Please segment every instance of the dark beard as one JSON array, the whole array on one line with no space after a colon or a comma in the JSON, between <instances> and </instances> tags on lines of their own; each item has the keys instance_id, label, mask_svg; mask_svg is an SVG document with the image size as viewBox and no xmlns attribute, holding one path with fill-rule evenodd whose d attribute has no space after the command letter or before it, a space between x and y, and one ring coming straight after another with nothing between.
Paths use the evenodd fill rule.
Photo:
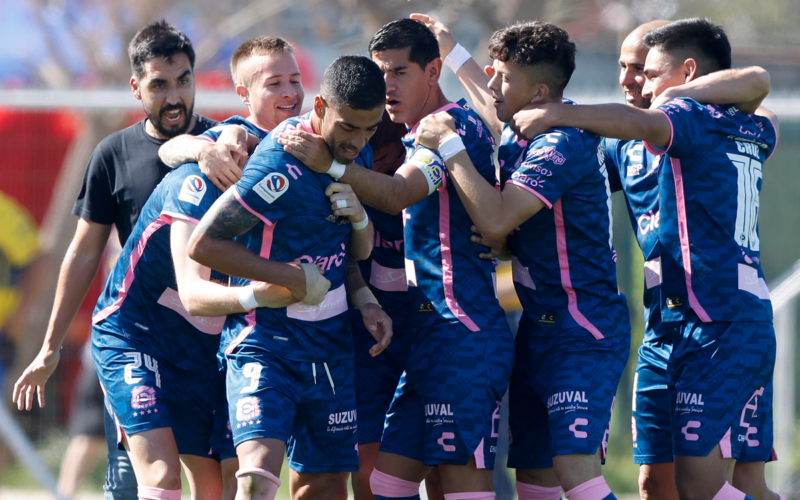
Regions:
<instances>
[{"instance_id":1,"label":"dark beard","mask_svg":"<svg viewBox=\"0 0 800 500\"><path fill-rule=\"evenodd\" d=\"M147 110L145 110L148 119L158 133L166 137L171 138L181 135L188 132L192 120L193 112L193 103L191 109L187 110L186 106L182 103L172 105L166 105L159 110L158 116L153 116L155 115ZM163 126L164 115L165 113L177 109L183 110L185 118L184 124L177 128L167 128Z\"/></svg>"}]
</instances>

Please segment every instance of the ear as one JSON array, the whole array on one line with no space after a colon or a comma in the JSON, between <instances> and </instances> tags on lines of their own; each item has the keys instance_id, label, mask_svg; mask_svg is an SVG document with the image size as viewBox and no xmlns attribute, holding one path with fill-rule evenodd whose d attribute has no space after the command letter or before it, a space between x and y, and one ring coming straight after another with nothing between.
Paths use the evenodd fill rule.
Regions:
<instances>
[{"instance_id":1,"label":"ear","mask_svg":"<svg viewBox=\"0 0 800 500\"><path fill-rule=\"evenodd\" d=\"M547 84L543 83L540 83L534 86L535 91L530 101L531 104L538 103L546 102L549 96L549 88Z\"/></svg>"},{"instance_id":2,"label":"ear","mask_svg":"<svg viewBox=\"0 0 800 500\"><path fill-rule=\"evenodd\" d=\"M130 83L131 89L134 96L137 100L142 100L141 94L141 90L139 86L139 84L137 80L134 76L131 76Z\"/></svg>"},{"instance_id":3,"label":"ear","mask_svg":"<svg viewBox=\"0 0 800 500\"><path fill-rule=\"evenodd\" d=\"M688 59L683 62L683 70L685 77L685 84L697 78L699 69L698 66L697 61L691 58Z\"/></svg>"},{"instance_id":4,"label":"ear","mask_svg":"<svg viewBox=\"0 0 800 500\"><path fill-rule=\"evenodd\" d=\"M235 88L237 94L245 105L249 107L250 106L249 99L249 94L247 88L243 85L237 84Z\"/></svg>"},{"instance_id":5,"label":"ear","mask_svg":"<svg viewBox=\"0 0 800 500\"><path fill-rule=\"evenodd\" d=\"M491 78L493 78L496 72L494 67L492 65L488 65L484 67L484 73Z\"/></svg>"},{"instance_id":6,"label":"ear","mask_svg":"<svg viewBox=\"0 0 800 500\"><path fill-rule=\"evenodd\" d=\"M428 64L427 72L429 80L429 84L432 86L438 85L438 82L441 76L441 72L443 65L443 61L441 58L437 58L432 61Z\"/></svg>"},{"instance_id":7,"label":"ear","mask_svg":"<svg viewBox=\"0 0 800 500\"><path fill-rule=\"evenodd\" d=\"M327 109L327 104L322 96L316 95L314 101L314 111L318 118L323 119L325 115L326 107Z\"/></svg>"}]
</instances>

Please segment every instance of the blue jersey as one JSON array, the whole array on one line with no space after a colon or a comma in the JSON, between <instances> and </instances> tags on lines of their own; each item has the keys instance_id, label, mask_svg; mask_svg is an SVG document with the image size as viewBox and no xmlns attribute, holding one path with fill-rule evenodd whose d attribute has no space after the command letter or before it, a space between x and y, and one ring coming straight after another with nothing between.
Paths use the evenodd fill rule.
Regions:
<instances>
[{"instance_id":1,"label":"blue jersey","mask_svg":"<svg viewBox=\"0 0 800 500\"><path fill-rule=\"evenodd\" d=\"M407 315L409 306L407 281L404 260L404 246L402 214L392 215L364 205L365 210L373 224L375 235L374 248L369 258L358 262L362 276L385 311L391 315L395 313Z\"/></svg>"},{"instance_id":2,"label":"blue jersey","mask_svg":"<svg viewBox=\"0 0 800 500\"><path fill-rule=\"evenodd\" d=\"M585 329L597 339L618 335L628 335L630 330L626 304L616 285L616 255L612 245L612 223L610 189L605 167L598 159L599 136L574 128L554 128L528 142L504 131L499 157L507 168L515 168L506 182L520 187L540 198L549 210L541 210L525 222L509 236L509 246L513 257L513 272L515 287L526 315L543 327L553 326L561 330L574 328Z\"/></svg>"},{"instance_id":3,"label":"blue jersey","mask_svg":"<svg viewBox=\"0 0 800 500\"><path fill-rule=\"evenodd\" d=\"M223 338L227 353L232 353L239 345L265 349L276 355L298 362L324 362L344 359L353 356L352 340L348 322L346 293L344 283L351 228L348 217L336 217L331 210L331 203L324 190L333 182L328 175L315 173L284 150L277 140L282 131L299 128L312 132L308 115L285 120L260 143L246 165L242 177L234 186L234 194L244 207L259 218L261 222L236 240L264 258L284 262L316 263L331 283L330 290L322 303L315 307L297 303L285 308L258 308L247 314L229 315ZM372 150L367 145L356 161L371 168ZM233 284L244 285L250 281L236 278Z\"/></svg>"},{"instance_id":4,"label":"blue jersey","mask_svg":"<svg viewBox=\"0 0 800 500\"><path fill-rule=\"evenodd\" d=\"M606 167L612 192L623 190L632 226L645 260L644 274L645 280L645 287L643 295L646 336L654 331L661 318L660 309L661 259L658 237L659 219L658 192L658 177L660 168L666 157L648 152L642 141L622 141L618 139L604 138L601 143L602 156Z\"/></svg>"},{"instance_id":5,"label":"blue jersey","mask_svg":"<svg viewBox=\"0 0 800 500\"><path fill-rule=\"evenodd\" d=\"M659 174L660 200L659 238L664 248L661 263L669 263L683 272L668 272L665 264L661 296L663 321L680 321L688 308L692 309L702 321L771 321L772 309L767 288L760 265L760 246L758 225L759 193L761 189L763 164L773 152L777 141L777 131L767 118L742 113L732 106L702 105L688 98L678 98L659 108L670 121L672 132L669 144L664 149L645 144L654 154L666 154L668 159Z\"/></svg>"},{"instance_id":6,"label":"blue jersey","mask_svg":"<svg viewBox=\"0 0 800 500\"><path fill-rule=\"evenodd\" d=\"M95 336L97 347L127 347L140 343L142 351L164 360L181 369L192 371L215 369L216 355L225 318L203 318L190 316L183 306L178 294L170 243L170 224L176 219L197 223L221 193L201 172L197 164L186 164L168 174L156 188L142 209L141 214L116 263L94 310L93 323L104 334Z\"/></svg>"},{"instance_id":7,"label":"blue jersey","mask_svg":"<svg viewBox=\"0 0 800 500\"><path fill-rule=\"evenodd\" d=\"M198 136L199 137L209 140L212 142L216 142L221 134L225 125L237 125L246 129L248 133L254 135L262 141L269 133L269 131L260 128L242 116L235 115L220 123L220 124L207 130Z\"/></svg>"},{"instance_id":8,"label":"blue jersey","mask_svg":"<svg viewBox=\"0 0 800 500\"><path fill-rule=\"evenodd\" d=\"M404 210L404 224L406 271L409 288L409 299L413 308L423 313L414 325L423 329L438 324L459 321L470 330L495 329L506 320L493 290L494 262L478 258L479 253L485 252L486 248L471 241L471 220L452 183L447 181L447 172L443 173L442 186L432 195ZM458 132L463 138L467 153L479 174L494 186L496 181L493 159L494 144L491 134L477 114L462 101L452 103L437 111L447 111L454 119ZM414 153L415 127L403 138L408 160Z\"/></svg>"}]
</instances>

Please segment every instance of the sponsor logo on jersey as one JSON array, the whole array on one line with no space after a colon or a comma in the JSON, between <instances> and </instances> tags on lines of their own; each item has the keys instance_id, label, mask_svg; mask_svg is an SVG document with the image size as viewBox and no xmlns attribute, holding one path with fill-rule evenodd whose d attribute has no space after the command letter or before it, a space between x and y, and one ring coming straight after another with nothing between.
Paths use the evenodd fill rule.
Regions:
<instances>
[{"instance_id":1,"label":"sponsor logo on jersey","mask_svg":"<svg viewBox=\"0 0 800 500\"><path fill-rule=\"evenodd\" d=\"M561 404L574 403L587 403L589 402L584 391L561 391L550 396L547 401L548 408Z\"/></svg>"},{"instance_id":2,"label":"sponsor logo on jersey","mask_svg":"<svg viewBox=\"0 0 800 500\"><path fill-rule=\"evenodd\" d=\"M538 320L539 324L554 325L556 321L556 318L555 314L549 313L541 313Z\"/></svg>"},{"instance_id":3,"label":"sponsor logo on jersey","mask_svg":"<svg viewBox=\"0 0 800 500\"><path fill-rule=\"evenodd\" d=\"M528 154L528 158L535 156L540 160L549 161L557 165L563 165L567 159L562 154L556 150L555 146L543 146L545 147L531 149Z\"/></svg>"},{"instance_id":4,"label":"sponsor logo on jersey","mask_svg":"<svg viewBox=\"0 0 800 500\"><path fill-rule=\"evenodd\" d=\"M268 203L271 204L286 192L289 187L289 181L287 177L280 173L274 172L269 174L257 184L255 186L253 190Z\"/></svg>"},{"instance_id":5,"label":"sponsor logo on jersey","mask_svg":"<svg viewBox=\"0 0 800 500\"><path fill-rule=\"evenodd\" d=\"M156 404L156 392L152 387L146 386L138 386L132 389L132 393L131 406L135 409L145 409L150 408Z\"/></svg>"},{"instance_id":6,"label":"sponsor logo on jersey","mask_svg":"<svg viewBox=\"0 0 800 500\"><path fill-rule=\"evenodd\" d=\"M437 441L438 444L442 446L444 452L452 452L456 451L456 446L452 444L448 444L446 441L455 439L455 434L451 432L443 432L441 436Z\"/></svg>"},{"instance_id":7,"label":"sponsor logo on jersey","mask_svg":"<svg viewBox=\"0 0 800 500\"><path fill-rule=\"evenodd\" d=\"M641 234L644 235L652 231L657 231L659 227L660 217L660 211L653 212L652 210L647 214L643 214L639 217L637 221L639 229Z\"/></svg>"},{"instance_id":8,"label":"sponsor logo on jersey","mask_svg":"<svg viewBox=\"0 0 800 500\"><path fill-rule=\"evenodd\" d=\"M425 416L453 416L454 414L451 409L449 404L432 404L425 404Z\"/></svg>"},{"instance_id":9,"label":"sponsor logo on jersey","mask_svg":"<svg viewBox=\"0 0 800 500\"><path fill-rule=\"evenodd\" d=\"M676 404L679 405L685 404L690 405L704 406L703 395L700 393L678 392L677 395Z\"/></svg>"},{"instance_id":10,"label":"sponsor logo on jersey","mask_svg":"<svg viewBox=\"0 0 800 500\"><path fill-rule=\"evenodd\" d=\"M679 296L677 297L668 297L666 300L668 309L672 310L675 309L680 309L684 304L683 298Z\"/></svg>"},{"instance_id":11,"label":"sponsor logo on jersey","mask_svg":"<svg viewBox=\"0 0 800 500\"><path fill-rule=\"evenodd\" d=\"M350 411L335 413L330 414L328 420L328 425L355 423L357 420L357 410L350 410Z\"/></svg>"},{"instance_id":12,"label":"sponsor logo on jersey","mask_svg":"<svg viewBox=\"0 0 800 500\"><path fill-rule=\"evenodd\" d=\"M207 187L206 181L198 175L189 175L184 181L178 197L179 200L198 206L206 193Z\"/></svg>"},{"instance_id":13,"label":"sponsor logo on jersey","mask_svg":"<svg viewBox=\"0 0 800 500\"><path fill-rule=\"evenodd\" d=\"M254 396L247 396L239 399L236 404L236 419L241 422L251 421L261 416L260 401L258 397Z\"/></svg>"}]
</instances>

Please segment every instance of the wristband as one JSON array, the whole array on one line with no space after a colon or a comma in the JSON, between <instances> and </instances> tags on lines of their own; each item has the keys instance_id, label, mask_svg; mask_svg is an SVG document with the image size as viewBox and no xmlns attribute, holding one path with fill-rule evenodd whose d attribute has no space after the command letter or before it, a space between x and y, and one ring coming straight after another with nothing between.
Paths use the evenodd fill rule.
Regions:
<instances>
[{"instance_id":1,"label":"wristband","mask_svg":"<svg viewBox=\"0 0 800 500\"><path fill-rule=\"evenodd\" d=\"M365 217L362 221L358 222L351 222L352 229L359 230L363 229L367 227L369 223L369 218L365 211Z\"/></svg>"},{"instance_id":2,"label":"wristband","mask_svg":"<svg viewBox=\"0 0 800 500\"><path fill-rule=\"evenodd\" d=\"M247 285L249 286L240 287L238 291L238 299L241 306L247 311L251 311L259 306L254 294L254 289L252 285Z\"/></svg>"},{"instance_id":3,"label":"wristband","mask_svg":"<svg viewBox=\"0 0 800 500\"><path fill-rule=\"evenodd\" d=\"M326 173L326 174L330 176L336 180L338 180L345 174L346 170L346 166L340 163L334 159L332 162L331 166Z\"/></svg>"},{"instance_id":4,"label":"wristband","mask_svg":"<svg viewBox=\"0 0 800 500\"><path fill-rule=\"evenodd\" d=\"M466 149L462 139L457 133L451 133L442 139L439 144L438 151L444 163L460 152Z\"/></svg>"},{"instance_id":5,"label":"wristband","mask_svg":"<svg viewBox=\"0 0 800 500\"><path fill-rule=\"evenodd\" d=\"M472 57L468 51L464 47L459 44L456 44L449 54L444 58L444 64L451 68L451 70L455 73L459 70L464 63Z\"/></svg>"},{"instance_id":6,"label":"wristband","mask_svg":"<svg viewBox=\"0 0 800 500\"><path fill-rule=\"evenodd\" d=\"M310 263L302 263L301 266L305 274L306 282L306 294L302 301L306 305L318 305L323 301L332 283L324 277L320 272L316 264Z\"/></svg>"},{"instance_id":7,"label":"wristband","mask_svg":"<svg viewBox=\"0 0 800 500\"><path fill-rule=\"evenodd\" d=\"M378 307L381 307L374 295L368 287L364 286L355 291L352 295L351 302L357 309L361 310L364 305L371 303L378 305Z\"/></svg>"}]
</instances>

